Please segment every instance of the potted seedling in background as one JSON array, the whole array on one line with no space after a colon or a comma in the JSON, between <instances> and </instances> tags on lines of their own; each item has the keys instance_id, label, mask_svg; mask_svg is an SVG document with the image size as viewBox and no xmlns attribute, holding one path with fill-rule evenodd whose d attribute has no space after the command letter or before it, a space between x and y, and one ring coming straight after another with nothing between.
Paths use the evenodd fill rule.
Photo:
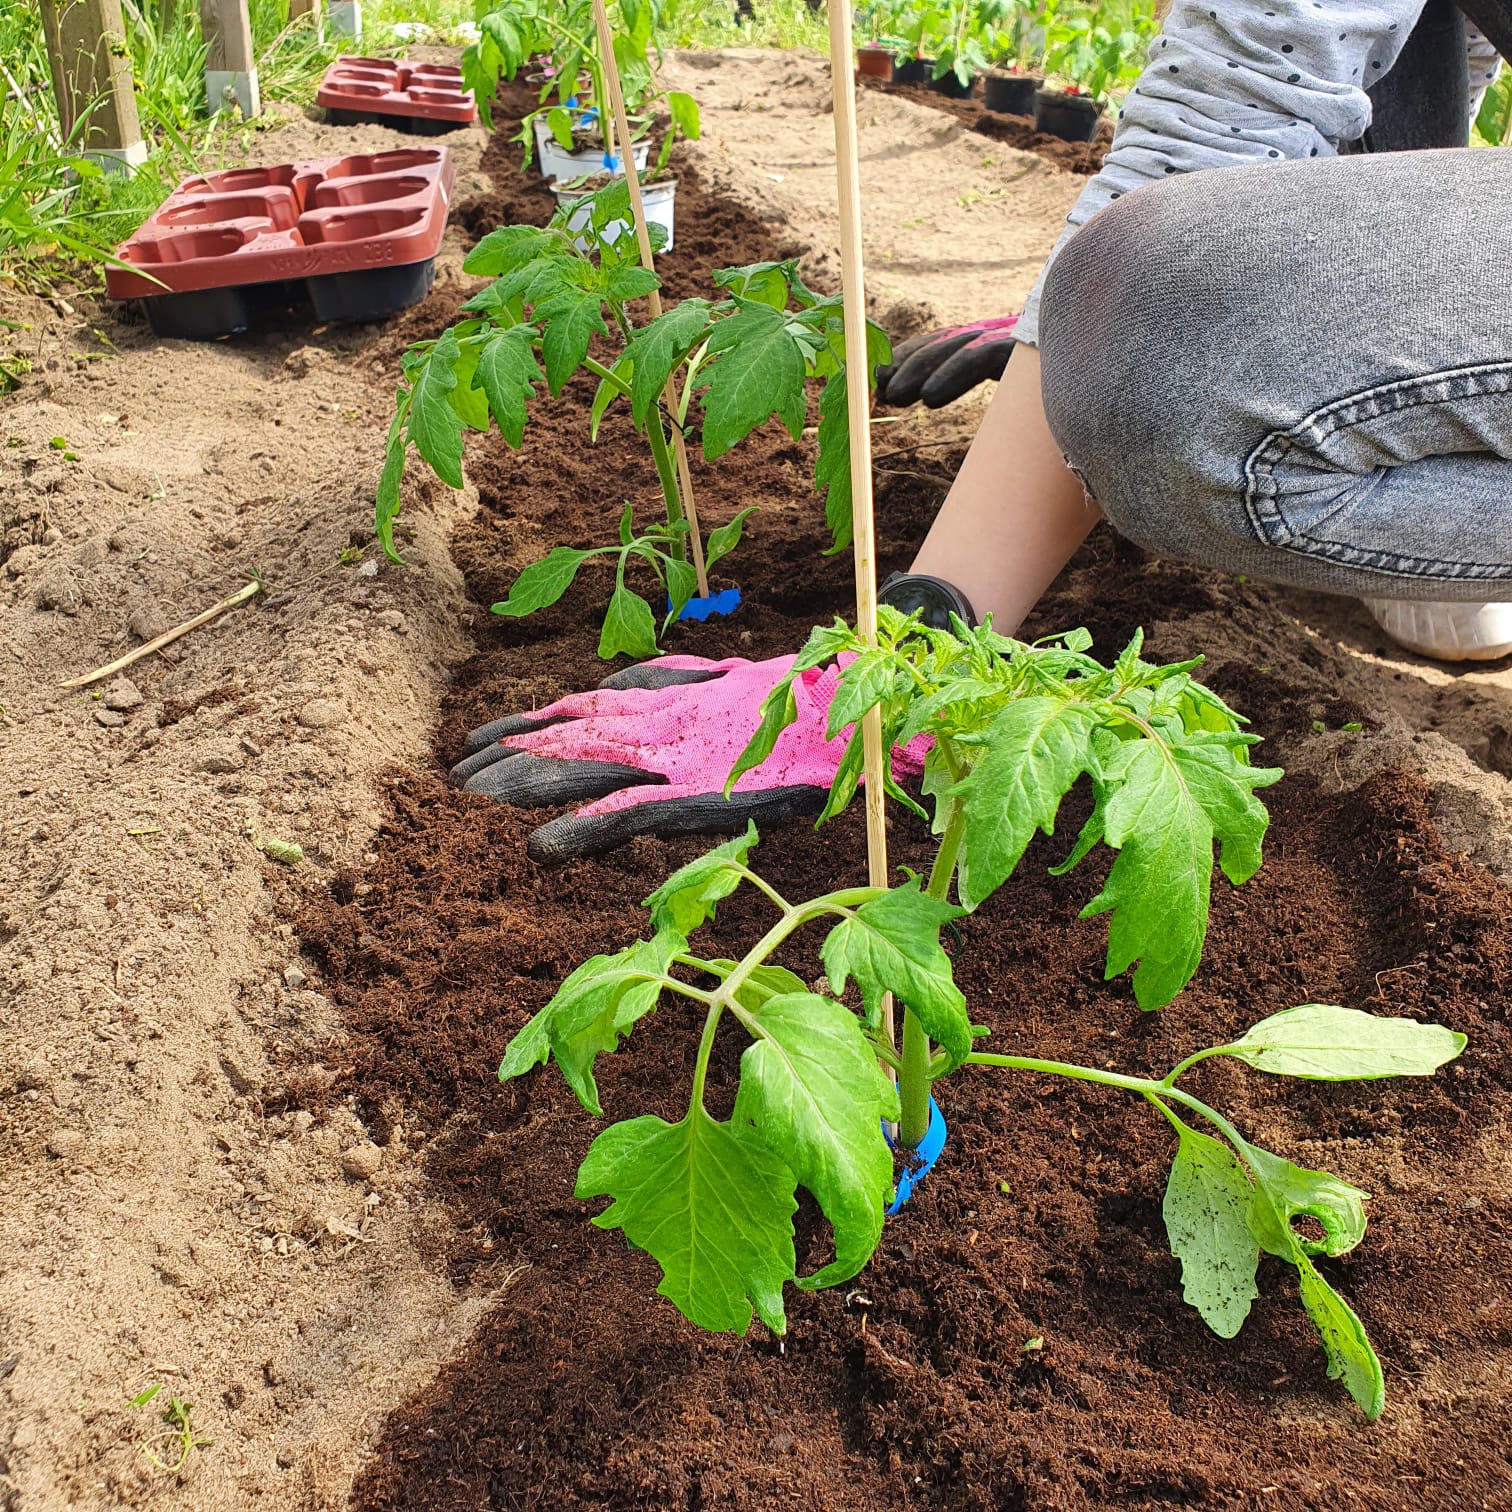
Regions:
<instances>
[{"instance_id":1,"label":"potted seedling in background","mask_svg":"<svg viewBox=\"0 0 1512 1512\"><path fill-rule=\"evenodd\" d=\"M856 69L861 76L885 80L892 80L895 45L881 35L884 11L881 5L873 1L856 9L856 23L859 34L872 39L856 48Z\"/></svg>"},{"instance_id":2,"label":"potted seedling in background","mask_svg":"<svg viewBox=\"0 0 1512 1512\"><path fill-rule=\"evenodd\" d=\"M804 286L792 261L715 272L714 282L729 293L721 302L690 298L637 326L634 307L660 283L641 263L636 239L624 231L631 218L627 183L620 178L543 227L511 226L489 233L468 256L464 268L495 280L461 306L464 318L433 341L418 343L406 353L376 506L376 530L386 552L397 561L392 529L400 507L400 486L410 443L443 482L461 488L464 432L497 426L510 447L521 445L537 386L543 381L554 399L580 371L599 380L590 418L590 441L611 404L623 402L650 449L665 505L665 518L638 531L631 511L616 504L618 539L585 548L560 546L524 571L494 613L517 618L558 601L585 562L602 555L615 561L615 582L599 641L599 655L654 656L658 649L657 612L627 581L627 568L638 562L655 572L668 612L660 629L679 617L697 589L695 570L687 559L687 518L668 427L690 433L696 417L705 459L716 460L774 415L799 440L807 416L807 380L820 379L817 473L836 550L850 543L849 448L841 299L818 297ZM748 509L708 536L705 564L712 566L737 545ZM872 370L890 354L884 333L868 325L868 359ZM614 358L601 362L588 350L596 337L617 347ZM660 227L651 226L653 248L660 242Z\"/></svg>"},{"instance_id":3,"label":"potted seedling in background","mask_svg":"<svg viewBox=\"0 0 1512 1512\"><path fill-rule=\"evenodd\" d=\"M1082 16L1056 17L1046 36L1046 71L1068 81L1063 89L1045 87L1035 95L1035 129L1075 142L1092 140L1111 94L1133 82L1142 70L1148 35L1130 24L1115 32Z\"/></svg>"},{"instance_id":4,"label":"potted seedling in background","mask_svg":"<svg viewBox=\"0 0 1512 1512\"><path fill-rule=\"evenodd\" d=\"M975 3L956 3L950 25L937 46L930 73L930 88L948 98L965 99L971 97L977 76L989 63L989 39L995 27L1000 24L1008 9L1007 0L975 0Z\"/></svg>"},{"instance_id":5,"label":"potted seedling in background","mask_svg":"<svg viewBox=\"0 0 1512 1512\"><path fill-rule=\"evenodd\" d=\"M1033 115L1036 93L1044 84L1043 75L1034 70L1045 37L1042 14L1031 5L1011 4L1005 7L1007 13L992 35L990 54L993 65L984 76L983 101L987 109L1000 113L1028 117Z\"/></svg>"},{"instance_id":6,"label":"potted seedling in background","mask_svg":"<svg viewBox=\"0 0 1512 1512\"><path fill-rule=\"evenodd\" d=\"M917 1151L937 1117L931 1088L967 1065L1091 1082L1145 1099L1177 1135L1162 1214L1187 1299L1222 1338L1238 1333L1255 1298L1262 1254L1292 1265L1333 1375L1372 1420L1385 1406L1382 1370L1358 1317L1313 1261L1348 1253L1364 1235L1363 1191L1251 1143L1227 1117L1179 1083L1205 1059L1224 1056L1264 1073L1336 1081L1431 1074L1461 1051L1465 1039L1441 1027L1314 1003L1267 1016L1238 1038L1198 1051L1158 1078L1114 1071L1097 1045L1095 1066L984 1051L938 933L967 910L949 901L953 882L973 907L1009 877L1036 829L1051 829L1063 795L1085 774L1091 781L1094 808L1062 872L1102 841L1117 853L1103 890L1086 912L1111 912L1109 973L1139 961L1134 990L1146 1008L1166 1003L1190 977L1201 951L1215 838L1225 873L1237 883L1257 869L1267 815L1252 792L1279 774L1249 766L1242 721L1180 666L1155 667L1140 661L1138 639L1109 667L1091 660L1084 631L1030 647L961 625L948 637L886 611L875 647L842 625L815 632L793 675L850 654L829 714L832 737L880 704L887 742L934 735L923 786L935 803L940 848L927 883L846 888L792 903L749 867L756 827L683 867L647 897L652 937L583 963L510 1043L498 1075L509 1081L552 1059L589 1112L601 1115L594 1066L660 1004L689 1006L704 1018L685 1115L672 1124L647 1113L604 1128L581 1162L575 1195L612 1200L592 1221L651 1254L663 1272L658 1290L699 1327L745 1333L753 1313L778 1335L786 1331L784 1287L823 1288L853 1279L879 1245L896 1178L884 1125L898 1119L902 1146ZM777 916L763 937L738 961L689 944L723 899L744 885L762 894ZM792 1226L800 1185L809 1192L831 1227L833 1258L800 1276ZM711 1113L706 1093L720 1032L746 1039L729 1118ZM789 683L768 697L761 727L733 777L762 760L793 713ZM800 928L819 920L830 925L815 962L798 974L771 959ZM826 812L841 810L855 792L860 733L851 736ZM889 992L907 1005L901 1050L882 1029L881 1002ZM854 979L860 1011L838 1000ZM822 964L827 992L808 986Z\"/></svg>"},{"instance_id":7,"label":"potted seedling in background","mask_svg":"<svg viewBox=\"0 0 1512 1512\"><path fill-rule=\"evenodd\" d=\"M512 79L541 52L551 53L554 70L542 81L539 109L523 118L519 135L526 167L539 152L543 173L550 179L573 181L598 172L623 173L626 144L610 155L600 115L607 105L603 65L596 43L590 0L510 0L482 16L478 41L463 51L463 81L473 91L486 126L492 127L491 104L501 78ZM616 61L635 137L628 152L637 170L647 167L651 142L645 138L660 104L669 116L668 136L699 136L699 112L692 95L656 88L650 58L654 49L653 8L643 0L619 0L615 8ZM671 144L663 142L663 163Z\"/></svg>"}]
</instances>

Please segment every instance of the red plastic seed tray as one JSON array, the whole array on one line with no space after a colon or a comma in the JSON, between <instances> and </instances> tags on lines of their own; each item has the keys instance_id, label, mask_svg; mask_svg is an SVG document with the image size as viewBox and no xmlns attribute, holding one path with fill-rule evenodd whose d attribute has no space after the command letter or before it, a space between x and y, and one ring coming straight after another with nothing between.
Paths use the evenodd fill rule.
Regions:
<instances>
[{"instance_id":1,"label":"red plastic seed tray","mask_svg":"<svg viewBox=\"0 0 1512 1512\"><path fill-rule=\"evenodd\" d=\"M471 123L478 115L472 94L463 88L461 70L454 66L341 56L328 68L315 98L333 124L346 125L373 120L424 134L437 134Z\"/></svg>"},{"instance_id":2,"label":"red plastic seed tray","mask_svg":"<svg viewBox=\"0 0 1512 1512\"><path fill-rule=\"evenodd\" d=\"M113 298L141 298L157 334L208 340L249 328L261 310L307 296L320 320L374 320L420 300L429 289L447 219L456 166L445 148L417 148L232 170L187 178L116 254L127 266L106 269L106 286Z\"/></svg>"}]
</instances>

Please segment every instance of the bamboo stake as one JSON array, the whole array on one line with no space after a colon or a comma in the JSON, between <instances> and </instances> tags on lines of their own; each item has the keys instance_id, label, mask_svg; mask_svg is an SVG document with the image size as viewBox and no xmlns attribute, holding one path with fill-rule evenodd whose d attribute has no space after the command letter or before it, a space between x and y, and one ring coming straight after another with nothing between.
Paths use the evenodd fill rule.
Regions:
<instances>
[{"instance_id":1,"label":"bamboo stake","mask_svg":"<svg viewBox=\"0 0 1512 1512\"><path fill-rule=\"evenodd\" d=\"M836 155L852 497L853 539L857 601L857 630L865 642L875 644L877 633L877 594L870 424L870 402L855 91L852 69L853 45L850 0L828 0L828 12ZM869 881L874 887L889 885L880 710L874 707L862 718ZM882 1026L889 1044L895 1043L893 1006L890 994L883 1003Z\"/></svg>"},{"instance_id":2,"label":"bamboo stake","mask_svg":"<svg viewBox=\"0 0 1512 1512\"><path fill-rule=\"evenodd\" d=\"M189 620L167 631L113 662L83 676L60 683L62 689L80 688L122 671L165 647L184 635L202 626L228 610L250 600L263 590L264 585L261 577L256 577L241 589Z\"/></svg>"},{"instance_id":3,"label":"bamboo stake","mask_svg":"<svg viewBox=\"0 0 1512 1512\"><path fill-rule=\"evenodd\" d=\"M611 108L613 132L611 136L611 118L603 113L603 102L598 102L608 152L614 154L616 136L623 158L633 220L644 268L653 269L653 255L638 174L635 167L633 145L613 48L613 37L604 0L592 0L606 90ZM702 540L682 427L675 417L680 413L680 400L674 379L669 377L662 396L670 416L678 480L690 537L699 596L707 598L710 592L707 578ZM653 319L663 314L659 292L653 289L648 296Z\"/></svg>"}]
</instances>

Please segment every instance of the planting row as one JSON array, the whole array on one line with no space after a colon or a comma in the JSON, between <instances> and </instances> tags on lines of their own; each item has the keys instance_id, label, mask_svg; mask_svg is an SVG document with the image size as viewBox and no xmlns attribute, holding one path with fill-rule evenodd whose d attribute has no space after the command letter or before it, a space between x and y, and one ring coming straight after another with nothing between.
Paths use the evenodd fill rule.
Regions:
<instances>
[{"instance_id":1,"label":"planting row","mask_svg":"<svg viewBox=\"0 0 1512 1512\"><path fill-rule=\"evenodd\" d=\"M1131 972L1134 1001L1152 1011L1172 1002L1197 972L1205 943L1214 865L1236 886L1259 870L1268 813L1256 794L1282 773L1252 765L1243 718L1192 677L1197 660L1163 667L1143 661L1138 637L1109 665L1095 660L1082 630L1027 645L953 616L947 631L883 606L880 642L869 646L843 623L815 631L801 655L762 663L681 658L477 732L454 780L509 802L597 800L537 832L530 852L543 858L657 828L728 832L749 816L844 811L862 781L861 717L879 711L888 797L929 819L940 844L928 878L788 900L750 868L756 825L671 876L649 896L651 936L583 963L511 1043L499 1072L508 1081L553 1060L586 1108L601 1113L593 1068L664 1001L690 1004L704 1021L685 1115L673 1123L647 1114L610 1125L591 1145L578 1175L577 1196L612 1200L593 1220L650 1253L661 1268L660 1292L700 1327L744 1332L753 1316L784 1332L783 1288L835 1286L863 1268L907 1186L894 1171L893 1143L912 1161L936 1159L945 1131L933 1084L967 1066L1096 1082L1148 1101L1177 1138L1163 1213L1187 1299L1216 1333L1230 1338L1249 1314L1263 1254L1290 1264L1334 1375L1371 1419L1384 1408L1383 1372L1358 1317L1315 1262L1349 1253L1366 1231L1362 1191L1251 1143L1229 1118L1179 1083L1199 1061L1222 1055L1269 1074L1328 1080L1431 1075L1464 1047L1450 1029L1314 1003L1263 1018L1245 1034L1190 1055L1161 1078L983 1048L939 934L1006 883L1036 832L1052 833L1065 796L1085 781L1093 807L1059 874L1102 847L1114 854L1104 886L1082 916L1108 915L1107 977ZM850 484L840 302L812 294L787 262L715 271L726 300L687 299L646 321L639 304L659 283L623 230L628 194L620 181L590 195L586 225L506 226L483 238L466 265L494 281L467 302L456 325L407 354L378 503L378 528L389 550L409 444L449 484L460 487L465 435L497 425L510 446L520 445L541 382L554 397L584 368L599 381L589 426L622 401L656 461L667 517L639 533L627 506L613 545L560 545L522 573L495 613L512 618L557 601L592 556L617 558L599 654L656 655L659 612L626 583L633 560L656 570L670 623L695 590L674 449L698 441L713 460L774 416L797 438L808 415L807 381L818 380L817 485L837 547L848 541ZM723 897L753 887L776 911L771 929L738 961L692 943ZM721 1120L705 1104L705 1081L717 1039L732 1026L747 1039L733 1114ZM800 1275L792 1224L801 1185L831 1223L832 1259ZM821 918L831 926L819 953L828 993L771 959L792 934ZM709 537L709 561L722 561L740 538L745 512ZM649 772L639 770L661 727L679 734ZM888 994L904 1007L900 1042L883 1012ZM886 360L886 338L869 331L869 363Z\"/></svg>"}]
</instances>

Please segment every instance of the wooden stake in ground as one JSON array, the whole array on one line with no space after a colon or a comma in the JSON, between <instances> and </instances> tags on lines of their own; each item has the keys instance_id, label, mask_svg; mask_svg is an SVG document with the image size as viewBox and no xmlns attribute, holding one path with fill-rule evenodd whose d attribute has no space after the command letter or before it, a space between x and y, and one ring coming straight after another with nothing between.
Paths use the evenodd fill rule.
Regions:
<instances>
[{"instance_id":1,"label":"wooden stake in ground","mask_svg":"<svg viewBox=\"0 0 1512 1512\"><path fill-rule=\"evenodd\" d=\"M127 46L120 0L42 0L42 23L56 99L65 137L70 135L80 121L88 118L75 148L104 167L131 170L145 161L148 151L140 133L129 50Z\"/></svg>"},{"instance_id":2,"label":"wooden stake in ground","mask_svg":"<svg viewBox=\"0 0 1512 1512\"><path fill-rule=\"evenodd\" d=\"M249 601L262 591L265 585L259 575L238 591L187 621L167 631L118 659L83 676L63 682L58 686L64 689L74 689L83 687L123 671L232 608Z\"/></svg>"},{"instance_id":3,"label":"wooden stake in ground","mask_svg":"<svg viewBox=\"0 0 1512 1512\"><path fill-rule=\"evenodd\" d=\"M829 0L828 13L837 170L854 548L858 632L867 643L875 643L877 632L877 595L870 420L870 387L866 346L867 333L862 238L851 11L849 0ZM869 884L880 887L889 886L880 710L874 708L862 719ZM895 1042L891 996L884 1003L883 1029L889 1043Z\"/></svg>"},{"instance_id":4,"label":"wooden stake in ground","mask_svg":"<svg viewBox=\"0 0 1512 1512\"><path fill-rule=\"evenodd\" d=\"M234 103L246 119L261 113L257 71L251 33L248 0L200 0L201 27L207 50L205 73L208 106L212 113Z\"/></svg>"},{"instance_id":5,"label":"wooden stake in ground","mask_svg":"<svg viewBox=\"0 0 1512 1512\"><path fill-rule=\"evenodd\" d=\"M594 0L593 6L606 91L609 95L610 114L605 114L602 101L598 103L607 152L614 154L616 138L623 158L633 220L644 268L653 269L653 255L639 180L634 161L633 145L613 48L613 36L603 0ZM672 429L678 484L687 521L699 596L707 599L709 592L702 541L683 432L674 418ZM679 414L680 402L674 379L669 378L662 398L672 416ZM654 290L648 295L653 319L663 314L659 293Z\"/></svg>"}]
</instances>

